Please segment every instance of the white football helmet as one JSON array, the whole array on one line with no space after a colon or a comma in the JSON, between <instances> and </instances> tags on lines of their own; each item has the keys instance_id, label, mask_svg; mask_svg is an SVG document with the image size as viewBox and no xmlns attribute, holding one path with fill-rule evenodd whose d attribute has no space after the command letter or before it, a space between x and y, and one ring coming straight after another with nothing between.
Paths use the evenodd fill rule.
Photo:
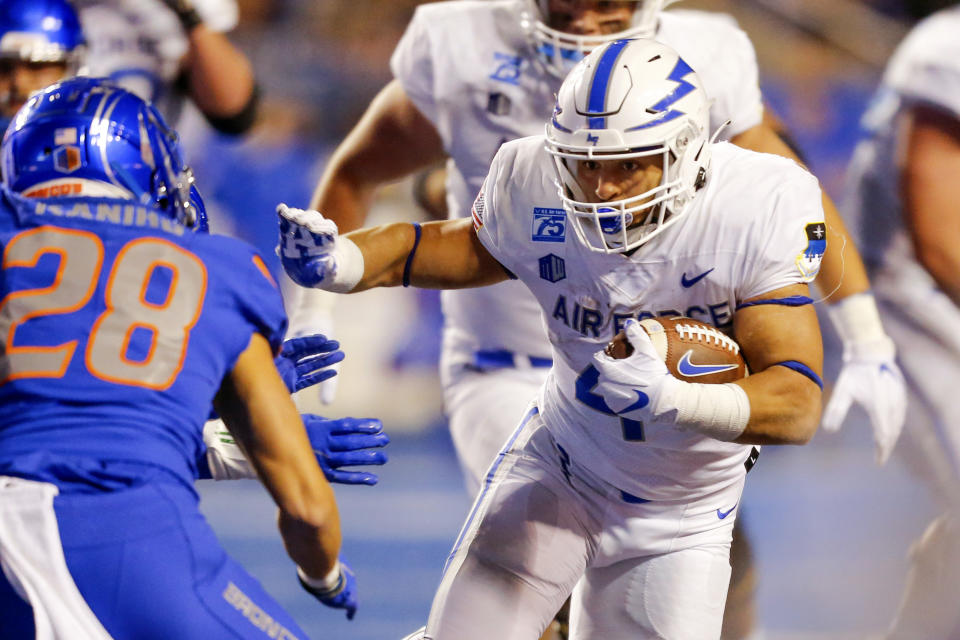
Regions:
<instances>
[{"instance_id":1,"label":"white football helmet","mask_svg":"<svg viewBox=\"0 0 960 640\"><path fill-rule=\"evenodd\" d=\"M663 8L679 0L614 0L620 2L630 2L636 6L633 12L632 22L629 28L615 33L592 35L576 35L549 27L549 0L523 0L520 16L520 24L538 55L538 58L548 71L560 78L565 77L575 64L581 60L595 48L616 40L628 38L651 38L656 32L658 15Z\"/></svg>"},{"instance_id":2,"label":"white football helmet","mask_svg":"<svg viewBox=\"0 0 960 640\"><path fill-rule=\"evenodd\" d=\"M645 243L676 222L707 180L712 152L708 138L709 101L696 73L669 47L651 40L620 40L596 49L574 68L561 87L553 116L546 126L546 147L553 157L559 179L559 196L580 240L592 249L609 253L629 251ZM575 177L577 161L635 158L662 155L663 176L660 185L634 197L598 203L589 202Z\"/></svg>"}]
</instances>

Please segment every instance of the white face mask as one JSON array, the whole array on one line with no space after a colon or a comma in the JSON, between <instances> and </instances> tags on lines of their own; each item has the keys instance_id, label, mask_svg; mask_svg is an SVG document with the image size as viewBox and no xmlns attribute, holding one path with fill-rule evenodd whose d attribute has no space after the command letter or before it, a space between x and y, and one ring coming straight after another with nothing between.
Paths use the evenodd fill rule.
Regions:
<instances>
[{"instance_id":1,"label":"white face mask","mask_svg":"<svg viewBox=\"0 0 960 640\"><path fill-rule=\"evenodd\" d=\"M658 15L663 8L678 0L641 0L634 11L631 24L627 29L614 33L591 35L578 35L558 30L548 25L547 21L549 0L527 0L526 5L520 16L521 26L530 39L541 61L549 72L558 77L565 77L574 66L594 49L612 41L627 38L650 38L656 33Z\"/></svg>"}]
</instances>

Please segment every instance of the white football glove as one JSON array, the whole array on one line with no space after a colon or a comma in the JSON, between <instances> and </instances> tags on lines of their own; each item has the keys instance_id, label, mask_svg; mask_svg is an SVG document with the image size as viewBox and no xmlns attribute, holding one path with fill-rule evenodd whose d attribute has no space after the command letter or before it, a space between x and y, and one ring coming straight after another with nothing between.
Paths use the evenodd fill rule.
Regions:
<instances>
[{"instance_id":1,"label":"white football glove","mask_svg":"<svg viewBox=\"0 0 960 640\"><path fill-rule=\"evenodd\" d=\"M596 383L592 389L577 388L577 398L597 410L638 421L650 420L674 425L679 428L695 430L703 435L723 441L734 441L746 429L750 414L749 400L744 390L736 384L702 384L683 381L673 376L657 353L649 336L637 320L627 320L624 328L625 334L635 351L625 359L613 359L601 350L593 356L593 365L599 373Z\"/></svg>"},{"instance_id":2,"label":"white football glove","mask_svg":"<svg viewBox=\"0 0 960 640\"><path fill-rule=\"evenodd\" d=\"M276 208L279 218L279 240L278 253L284 270L293 281L302 286L344 293L352 290L362 277L364 268L363 256L356 244L346 238L341 238L335 223L316 211L292 208L282 203Z\"/></svg>"},{"instance_id":3,"label":"white football glove","mask_svg":"<svg viewBox=\"0 0 960 640\"><path fill-rule=\"evenodd\" d=\"M636 320L627 320L624 329L627 339L633 347L633 353L627 358L613 359L602 350L593 355L593 364L599 373L597 384L591 391L602 398L596 409L636 420L651 420L672 422L671 417L675 417L677 409L670 401L676 395L678 386L685 384L670 374L665 363L660 359L649 336Z\"/></svg>"},{"instance_id":4,"label":"white football glove","mask_svg":"<svg viewBox=\"0 0 960 640\"><path fill-rule=\"evenodd\" d=\"M903 428L906 414L907 398L904 378L895 360L896 350L894 344L883 331L872 294L865 293L849 296L827 309L844 345L843 365L822 418L822 427L827 433L839 430L853 402L861 405L868 414L873 430L877 462L882 465L888 460Z\"/></svg>"}]
</instances>

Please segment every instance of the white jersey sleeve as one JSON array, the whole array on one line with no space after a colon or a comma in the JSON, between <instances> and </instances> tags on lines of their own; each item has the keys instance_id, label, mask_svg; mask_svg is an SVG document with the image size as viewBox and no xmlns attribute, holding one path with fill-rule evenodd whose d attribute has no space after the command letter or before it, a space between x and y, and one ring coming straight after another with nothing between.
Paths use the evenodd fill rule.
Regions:
<instances>
[{"instance_id":1,"label":"white jersey sleeve","mask_svg":"<svg viewBox=\"0 0 960 640\"><path fill-rule=\"evenodd\" d=\"M497 213L502 206L502 201L510 199L506 195L501 193L499 186L501 177L504 173L502 154L499 150L491 164L490 170L475 200L471 211L474 227L480 241L491 254L495 258L508 268L504 261L509 259L504 250L509 240L505 235L507 231Z\"/></svg>"},{"instance_id":2,"label":"white jersey sleeve","mask_svg":"<svg viewBox=\"0 0 960 640\"><path fill-rule=\"evenodd\" d=\"M811 282L817 275L827 244L826 228L819 185L816 178L790 160L783 159L771 164L781 166L776 172L759 178L753 192L763 195L766 201L756 202L761 211L767 210L756 229L757 237L764 239L759 249L745 265L745 274L737 298L742 301L791 285ZM759 153L768 161L771 156Z\"/></svg>"},{"instance_id":3,"label":"white jersey sleeve","mask_svg":"<svg viewBox=\"0 0 960 640\"><path fill-rule=\"evenodd\" d=\"M438 113L434 83L433 57L431 52L434 45L429 20L423 5L416 9L412 19L404 33L390 60L391 71L409 97L423 114L432 122L436 124Z\"/></svg>"}]
</instances>

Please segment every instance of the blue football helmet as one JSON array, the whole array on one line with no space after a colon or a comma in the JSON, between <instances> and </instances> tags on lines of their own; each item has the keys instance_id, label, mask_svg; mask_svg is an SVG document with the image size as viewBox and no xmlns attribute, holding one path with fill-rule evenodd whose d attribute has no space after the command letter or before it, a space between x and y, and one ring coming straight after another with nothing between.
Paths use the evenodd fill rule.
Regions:
<instances>
[{"instance_id":1,"label":"blue football helmet","mask_svg":"<svg viewBox=\"0 0 960 640\"><path fill-rule=\"evenodd\" d=\"M176 133L167 126L155 108L134 94L102 78L76 77L51 86L33 95L15 116L0 145L3 184L13 192L28 197L103 197L130 200L159 209L191 230L207 231L205 208L194 183L193 171L184 164Z\"/></svg>"},{"instance_id":2,"label":"blue football helmet","mask_svg":"<svg viewBox=\"0 0 960 640\"><path fill-rule=\"evenodd\" d=\"M77 73L82 57L84 40L78 16L73 7L65 0L0 0L0 58L39 63L50 62L64 62L68 64L68 71L72 74Z\"/></svg>"}]
</instances>

